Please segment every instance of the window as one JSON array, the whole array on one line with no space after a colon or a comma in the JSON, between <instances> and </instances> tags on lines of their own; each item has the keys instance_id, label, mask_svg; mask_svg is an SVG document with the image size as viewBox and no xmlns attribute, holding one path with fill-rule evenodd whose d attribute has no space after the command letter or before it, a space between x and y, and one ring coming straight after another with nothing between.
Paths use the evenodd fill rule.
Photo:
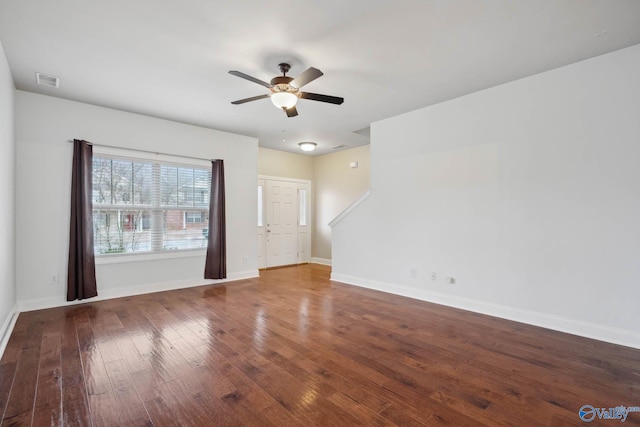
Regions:
<instances>
[{"instance_id":1,"label":"window","mask_svg":"<svg viewBox=\"0 0 640 427\"><path fill-rule=\"evenodd\" d=\"M257 192L258 200L258 224L257 222L258 227L262 227L264 225L263 216L263 187L262 185L258 185L258 194Z\"/></svg>"},{"instance_id":2,"label":"window","mask_svg":"<svg viewBox=\"0 0 640 427\"><path fill-rule=\"evenodd\" d=\"M197 224L202 223L205 221L205 217L204 212L187 212L189 211L185 212L185 224Z\"/></svg>"},{"instance_id":3,"label":"window","mask_svg":"<svg viewBox=\"0 0 640 427\"><path fill-rule=\"evenodd\" d=\"M204 167L190 166L156 161L117 157L95 154L93 160L93 195L94 251L96 255L160 252L201 248L207 247L206 224L208 217L211 171Z\"/></svg>"},{"instance_id":4,"label":"window","mask_svg":"<svg viewBox=\"0 0 640 427\"><path fill-rule=\"evenodd\" d=\"M307 189L299 189L299 226L307 226Z\"/></svg>"}]
</instances>

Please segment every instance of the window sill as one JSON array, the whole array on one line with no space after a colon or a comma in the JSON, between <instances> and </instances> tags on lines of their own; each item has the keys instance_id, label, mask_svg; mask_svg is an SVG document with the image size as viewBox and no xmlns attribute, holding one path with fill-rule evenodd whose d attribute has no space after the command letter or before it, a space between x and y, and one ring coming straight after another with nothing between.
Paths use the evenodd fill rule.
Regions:
<instances>
[{"instance_id":1,"label":"window sill","mask_svg":"<svg viewBox=\"0 0 640 427\"><path fill-rule=\"evenodd\" d=\"M192 249L194 250L170 251L159 253L124 254L100 255L95 255L95 265L115 264L120 263L137 262L183 258L204 257L206 254L206 249Z\"/></svg>"}]
</instances>

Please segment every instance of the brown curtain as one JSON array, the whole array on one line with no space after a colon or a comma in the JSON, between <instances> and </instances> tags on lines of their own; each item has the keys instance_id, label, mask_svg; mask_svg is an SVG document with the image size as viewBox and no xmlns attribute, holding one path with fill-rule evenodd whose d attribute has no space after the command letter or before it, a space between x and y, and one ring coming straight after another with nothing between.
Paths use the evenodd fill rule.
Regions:
<instances>
[{"instance_id":1,"label":"brown curtain","mask_svg":"<svg viewBox=\"0 0 640 427\"><path fill-rule=\"evenodd\" d=\"M208 244L206 257L204 279L221 279L226 278L226 236L225 203L224 166L223 160L212 160L212 166L211 189L208 227Z\"/></svg>"},{"instance_id":2,"label":"brown curtain","mask_svg":"<svg viewBox=\"0 0 640 427\"><path fill-rule=\"evenodd\" d=\"M70 233L67 287L67 301L80 300L97 296L93 239L92 202L92 146L84 140L74 140L71 198Z\"/></svg>"}]
</instances>

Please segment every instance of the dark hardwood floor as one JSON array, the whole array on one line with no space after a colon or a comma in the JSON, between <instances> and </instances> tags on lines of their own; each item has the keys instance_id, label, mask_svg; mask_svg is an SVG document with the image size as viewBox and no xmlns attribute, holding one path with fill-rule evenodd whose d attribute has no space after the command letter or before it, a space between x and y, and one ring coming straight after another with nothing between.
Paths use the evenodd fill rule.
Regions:
<instances>
[{"instance_id":1,"label":"dark hardwood floor","mask_svg":"<svg viewBox=\"0 0 640 427\"><path fill-rule=\"evenodd\" d=\"M640 406L640 351L329 281L329 268L315 265L263 271L259 279L130 297L20 314L0 365L0 416L2 426L137 426L358 426L576 426L585 424L578 416L579 407L587 404L595 407ZM640 413L630 413L624 425L640 425ZM617 426L621 420L596 420L587 425Z\"/></svg>"}]
</instances>

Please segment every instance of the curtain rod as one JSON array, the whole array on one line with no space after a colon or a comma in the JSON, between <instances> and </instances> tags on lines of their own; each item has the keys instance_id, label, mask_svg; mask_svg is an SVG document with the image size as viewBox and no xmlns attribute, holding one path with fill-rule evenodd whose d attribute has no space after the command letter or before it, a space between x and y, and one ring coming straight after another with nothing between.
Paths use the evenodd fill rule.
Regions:
<instances>
[{"instance_id":1,"label":"curtain rod","mask_svg":"<svg viewBox=\"0 0 640 427\"><path fill-rule=\"evenodd\" d=\"M116 146L103 144L97 144L86 141L88 145L102 147L113 148L131 151L135 151L140 152L153 154L170 156L196 160L211 161L220 160L218 159L210 159L188 156L180 155L176 154L164 153L154 151L138 149L131 149L123 147ZM66 142L72 143L75 141L73 140L69 140Z\"/></svg>"}]
</instances>

